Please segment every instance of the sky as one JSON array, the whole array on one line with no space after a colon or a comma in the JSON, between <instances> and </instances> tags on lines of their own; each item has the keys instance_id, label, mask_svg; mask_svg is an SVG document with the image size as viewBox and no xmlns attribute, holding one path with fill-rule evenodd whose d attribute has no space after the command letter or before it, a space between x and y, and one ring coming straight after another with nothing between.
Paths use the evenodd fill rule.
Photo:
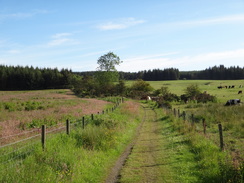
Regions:
<instances>
[{"instance_id":1,"label":"sky","mask_svg":"<svg viewBox=\"0 0 244 183\"><path fill-rule=\"evenodd\" d=\"M97 61L99 57L111 51L120 57L123 63L116 67L118 71L135 72L152 69L176 68L182 71L203 70L210 67L222 65L226 67L235 66L244 67L244 0L120 0L33 0L0 0L0 65L15 66L30 66L42 68L66 68L76 72L89 71L94 71L98 68Z\"/></svg>"}]
</instances>

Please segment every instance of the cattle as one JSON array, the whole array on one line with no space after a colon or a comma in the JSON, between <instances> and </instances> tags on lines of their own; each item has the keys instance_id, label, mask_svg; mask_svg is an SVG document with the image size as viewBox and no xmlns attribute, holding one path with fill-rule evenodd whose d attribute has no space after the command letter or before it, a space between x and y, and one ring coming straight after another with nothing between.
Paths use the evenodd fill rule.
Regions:
<instances>
[{"instance_id":1,"label":"cattle","mask_svg":"<svg viewBox=\"0 0 244 183\"><path fill-rule=\"evenodd\" d=\"M143 96L139 99L144 100L151 100L151 97L149 96Z\"/></svg>"},{"instance_id":2,"label":"cattle","mask_svg":"<svg viewBox=\"0 0 244 183\"><path fill-rule=\"evenodd\" d=\"M237 92L239 93L237 94L242 94L242 90L241 90Z\"/></svg>"},{"instance_id":3,"label":"cattle","mask_svg":"<svg viewBox=\"0 0 244 183\"><path fill-rule=\"evenodd\" d=\"M231 88L235 88L235 84L234 86L233 84Z\"/></svg>"},{"instance_id":4,"label":"cattle","mask_svg":"<svg viewBox=\"0 0 244 183\"><path fill-rule=\"evenodd\" d=\"M160 98L158 97L151 97L152 101L159 101Z\"/></svg>"},{"instance_id":5,"label":"cattle","mask_svg":"<svg viewBox=\"0 0 244 183\"><path fill-rule=\"evenodd\" d=\"M220 89L222 89L222 86L218 86L217 88Z\"/></svg>"},{"instance_id":6,"label":"cattle","mask_svg":"<svg viewBox=\"0 0 244 183\"><path fill-rule=\"evenodd\" d=\"M191 99L189 97L184 94L180 96L180 98L183 102L184 100L184 103L189 103L187 102Z\"/></svg>"},{"instance_id":7,"label":"cattle","mask_svg":"<svg viewBox=\"0 0 244 183\"><path fill-rule=\"evenodd\" d=\"M228 100L225 105L226 106L237 105L241 105L241 100L239 99L230 99L232 100Z\"/></svg>"}]
</instances>

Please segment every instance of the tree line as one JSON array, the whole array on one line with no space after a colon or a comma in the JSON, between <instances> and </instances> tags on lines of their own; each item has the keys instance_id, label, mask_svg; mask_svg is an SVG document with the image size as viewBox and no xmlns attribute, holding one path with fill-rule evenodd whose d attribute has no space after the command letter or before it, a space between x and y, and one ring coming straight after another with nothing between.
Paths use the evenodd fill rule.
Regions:
<instances>
[{"instance_id":1,"label":"tree line","mask_svg":"<svg viewBox=\"0 0 244 183\"><path fill-rule=\"evenodd\" d=\"M0 65L0 90L24 90L47 89L71 88L81 83L85 81L94 82L93 78L96 78L101 86L105 86L105 84L111 84L110 79L113 81L114 74L111 75L112 71L104 71L101 78L101 71L79 72L72 72L71 70L65 69L58 70L57 68L52 69L50 68L27 67L17 66L8 66ZM200 79L211 80L225 80L244 79L244 67L232 66L228 68L223 65L211 67L201 71L180 71L174 68L146 70L137 72L114 72L119 76L117 80L135 80L140 79L146 81L173 80L185 79L194 80ZM120 87L119 85L116 91Z\"/></svg>"},{"instance_id":2,"label":"tree line","mask_svg":"<svg viewBox=\"0 0 244 183\"><path fill-rule=\"evenodd\" d=\"M204 70L200 71L194 71L180 72L180 79L193 79L212 80L229 80L244 79L244 67L234 66L227 68L223 65L218 66L210 67Z\"/></svg>"},{"instance_id":3,"label":"tree line","mask_svg":"<svg viewBox=\"0 0 244 183\"><path fill-rule=\"evenodd\" d=\"M132 80L141 79L145 81L150 81L171 80L177 80L181 79L196 80L227 80L244 79L244 67L234 66L232 66L228 68L223 65L218 66L210 67L204 70L198 71L179 71L178 69L174 68L169 68L161 70L161 69L146 70L137 72L119 72L119 78L125 80ZM95 71L92 71L88 72L80 72L76 74L78 74L82 76L90 76L94 75Z\"/></svg>"},{"instance_id":4,"label":"tree line","mask_svg":"<svg viewBox=\"0 0 244 183\"><path fill-rule=\"evenodd\" d=\"M53 69L49 68L43 68L41 69L37 67L35 67L37 68L25 66L27 67L17 66L8 66L0 65L0 90L26 90L47 89L54 89L69 88L71 77L72 79L72 71L67 69L63 69L59 71L57 68Z\"/></svg>"}]
</instances>

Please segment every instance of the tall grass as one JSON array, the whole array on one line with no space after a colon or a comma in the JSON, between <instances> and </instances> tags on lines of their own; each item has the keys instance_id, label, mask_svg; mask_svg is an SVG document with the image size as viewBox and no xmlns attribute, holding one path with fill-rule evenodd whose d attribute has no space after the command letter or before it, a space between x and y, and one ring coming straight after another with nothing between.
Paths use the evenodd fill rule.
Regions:
<instances>
[{"instance_id":1,"label":"tall grass","mask_svg":"<svg viewBox=\"0 0 244 183\"><path fill-rule=\"evenodd\" d=\"M34 152L23 158L20 164L13 162L13 166L5 167L0 167L1 170L0 175L0 182L71 182L100 182L104 181L109 170L115 161L132 138L136 127L140 121L140 109L137 104L130 102L123 104L112 113L108 113L103 115L96 115L94 121L89 122L85 129L82 129L80 124L73 127L69 136L63 133L55 135L51 138L47 138L46 150L42 152L41 145L37 146ZM128 112L126 114L122 114L123 110Z\"/></svg>"},{"instance_id":2,"label":"tall grass","mask_svg":"<svg viewBox=\"0 0 244 183\"><path fill-rule=\"evenodd\" d=\"M209 182L231 182L240 183L244 182L244 164L243 157L238 157L240 161L234 161L230 150L226 149L225 151L221 151L219 145L214 142L209 136L205 136L197 131L193 127L189 122L185 122L181 119L175 118L170 113L170 117L173 125L173 129L183 134L187 141L188 146L190 150L193 154L195 160L197 164L194 168L195 175L200 178L198 182L208 183ZM224 133L225 137L226 137L225 131ZM216 138L220 138L217 135Z\"/></svg>"}]
</instances>

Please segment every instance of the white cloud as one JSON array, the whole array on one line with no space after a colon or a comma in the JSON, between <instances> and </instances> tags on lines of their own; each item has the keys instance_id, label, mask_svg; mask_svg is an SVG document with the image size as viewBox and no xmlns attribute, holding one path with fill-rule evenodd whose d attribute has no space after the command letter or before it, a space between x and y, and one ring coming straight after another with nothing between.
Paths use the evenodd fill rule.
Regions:
<instances>
[{"instance_id":1,"label":"white cloud","mask_svg":"<svg viewBox=\"0 0 244 183\"><path fill-rule=\"evenodd\" d=\"M238 15L233 15L218 17L206 19L193 21L177 22L176 22L172 24L189 25L197 26L200 25L206 25L217 24L234 23L244 23L244 14L236 14Z\"/></svg>"},{"instance_id":2,"label":"white cloud","mask_svg":"<svg viewBox=\"0 0 244 183\"><path fill-rule=\"evenodd\" d=\"M79 44L79 42L74 39L73 39L69 37L73 35L70 33L58 33L50 37L53 39L48 43L49 48L50 47L64 45L72 45Z\"/></svg>"},{"instance_id":3,"label":"white cloud","mask_svg":"<svg viewBox=\"0 0 244 183\"><path fill-rule=\"evenodd\" d=\"M113 22L108 22L103 24L97 25L98 29L103 30L114 30L125 29L129 27L134 26L138 24L141 24L145 22L144 20L137 20L134 18L129 18L125 19L121 19Z\"/></svg>"},{"instance_id":4,"label":"white cloud","mask_svg":"<svg viewBox=\"0 0 244 183\"><path fill-rule=\"evenodd\" d=\"M58 33L54 35L53 34L52 38L56 39L64 37L70 36L73 34L69 33Z\"/></svg>"},{"instance_id":5,"label":"white cloud","mask_svg":"<svg viewBox=\"0 0 244 183\"><path fill-rule=\"evenodd\" d=\"M22 52L19 50L9 50L8 53L13 54L17 54Z\"/></svg>"},{"instance_id":6,"label":"white cloud","mask_svg":"<svg viewBox=\"0 0 244 183\"><path fill-rule=\"evenodd\" d=\"M26 12L22 13L24 12L10 13L4 14L0 14L0 20L15 19L23 19L27 18L32 17L38 14L45 14L49 12L46 10L40 10L34 9L36 10L32 10L31 12Z\"/></svg>"},{"instance_id":7,"label":"white cloud","mask_svg":"<svg viewBox=\"0 0 244 183\"><path fill-rule=\"evenodd\" d=\"M228 67L231 66L238 66L242 67L244 66L243 62L244 58L244 49L238 49L234 50L230 50L219 52L212 52L196 55L185 55L181 56L176 52L168 53L160 55L147 55L139 57L124 59L124 63L120 65L118 70L133 72L152 69L161 69L174 67L180 70L202 70L209 67L222 64Z\"/></svg>"},{"instance_id":8,"label":"white cloud","mask_svg":"<svg viewBox=\"0 0 244 183\"><path fill-rule=\"evenodd\" d=\"M118 70L120 70L134 72L145 70L154 69L161 69L171 67L174 65L173 60L170 59L170 56L179 54L177 53L179 52L170 52L168 53L152 55L146 55L138 57L130 58L122 60L125 61L120 65Z\"/></svg>"},{"instance_id":9,"label":"white cloud","mask_svg":"<svg viewBox=\"0 0 244 183\"><path fill-rule=\"evenodd\" d=\"M63 44L66 43L72 42L72 39L64 38L60 38L62 39L55 39L49 42L48 45L51 46L58 46Z\"/></svg>"}]
</instances>

